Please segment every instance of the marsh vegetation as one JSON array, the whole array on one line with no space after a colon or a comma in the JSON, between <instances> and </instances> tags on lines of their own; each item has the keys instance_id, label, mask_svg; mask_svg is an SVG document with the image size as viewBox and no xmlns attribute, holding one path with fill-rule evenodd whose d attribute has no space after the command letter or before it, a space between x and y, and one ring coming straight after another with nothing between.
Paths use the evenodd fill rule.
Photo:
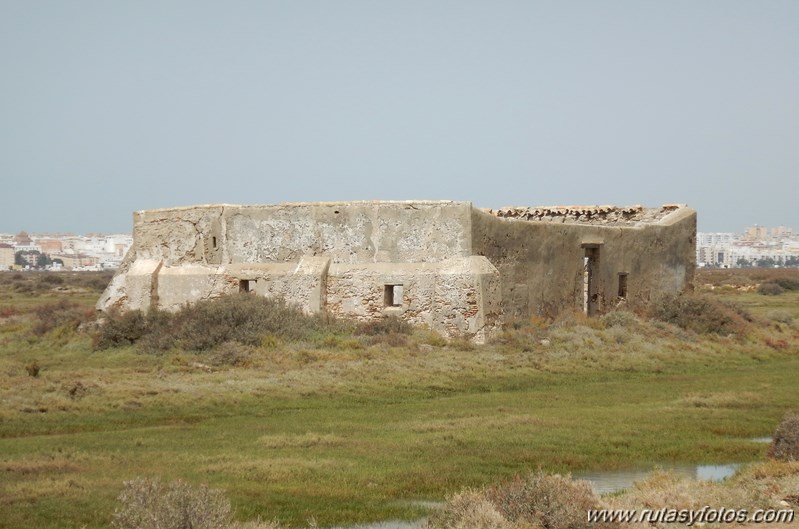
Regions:
<instances>
[{"instance_id":1,"label":"marsh vegetation","mask_svg":"<svg viewBox=\"0 0 799 529\"><path fill-rule=\"evenodd\" d=\"M477 346L392 322L367 326L318 318L307 320L282 303L240 310L234 299L172 315L113 316L106 327L98 326L92 309L107 276L0 272L0 527L109 527L125 482L142 478L184 482L225 492L232 520L277 520L285 526L306 526L311 518L321 526L423 516L429 512L415 500L442 500L467 488L478 490L541 470L560 473L657 465L661 463L716 463L761 461L769 448L750 439L769 435L799 400L795 374L799 368L799 291L786 289L775 295L757 292L769 273L796 279L795 272L750 270L700 273L695 296L659 301L650 314L616 311L594 319L568 313L553 321L533 319L511 324L493 343ZM251 317L258 313L277 322L273 328Z\"/></svg>"}]
</instances>

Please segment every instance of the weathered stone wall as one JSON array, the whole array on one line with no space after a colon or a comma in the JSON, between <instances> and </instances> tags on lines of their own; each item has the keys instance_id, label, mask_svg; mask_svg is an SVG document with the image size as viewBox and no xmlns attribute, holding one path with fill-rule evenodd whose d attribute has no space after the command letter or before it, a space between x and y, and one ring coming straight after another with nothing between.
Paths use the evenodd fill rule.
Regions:
<instances>
[{"instance_id":1,"label":"weathered stone wall","mask_svg":"<svg viewBox=\"0 0 799 529\"><path fill-rule=\"evenodd\" d=\"M364 321L390 315L399 317L413 324L424 324L448 337L461 336L481 342L498 330L501 323L501 306L499 273L485 257L471 256L437 263L368 263L352 265L337 264L331 265L327 291L327 310L335 315L355 318ZM402 299L398 306L386 306L386 286L401 285Z\"/></svg>"},{"instance_id":2,"label":"weathered stone wall","mask_svg":"<svg viewBox=\"0 0 799 529\"><path fill-rule=\"evenodd\" d=\"M134 249L136 258L160 260L167 266L189 262L204 264L299 262L303 256L326 256L336 263L379 262L433 262L448 258L471 256L470 238L471 204L464 202L431 201L427 202L371 202L296 204L257 206L218 205L143 211L134 214Z\"/></svg>"},{"instance_id":3,"label":"weathered stone wall","mask_svg":"<svg viewBox=\"0 0 799 529\"><path fill-rule=\"evenodd\" d=\"M593 278L599 311L604 310L618 303L619 273L628 273L626 303L633 305L646 302L661 293L681 291L692 284L695 267L696 212L689 208L668 206L656 222L627 225L529 221L525 219L501 218L487 212L475 209L473 213L473 249L476 254L485 256L498 268L502 281L502 299L506 321L526 318L532 315L553 315L565 310L579 310L583 305L584 260L587 245L598 247L599 259Z\"/></svg>"}]
</instances>

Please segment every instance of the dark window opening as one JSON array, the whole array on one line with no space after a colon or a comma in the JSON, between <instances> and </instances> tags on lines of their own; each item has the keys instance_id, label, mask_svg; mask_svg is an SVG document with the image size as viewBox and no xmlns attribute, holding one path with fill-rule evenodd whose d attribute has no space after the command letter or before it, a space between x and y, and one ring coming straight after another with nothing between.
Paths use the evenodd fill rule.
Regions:
<instances>
[{"instance_id":1,"label":"dark window opening","mask_svg":"<svg viewBox=\"0 0 799 529\"><path fill-rule=\"evenodd\" d=\"M628 273L618 273L618 297L622 299L627 299L628 281Z\"/></svg>"},{"instance_id":2,"label":"dark window opening","mask_svg":"<svg viewBox=\"0 0 799 529\"><path fill-rule=\"evenodd\" d=\"M256 280L239 280L239 291L245 293L254 292L255 288Z\"/></svg>"},{"instance_id":3,"label":"dark window opening","mask_svg":"<svg viewBox=\"0 0 799 529\"><path fill-rule=\"evenodd\" d=\"M212 245L215 250L217 247L217 237L213 236L215 237L212 237Z\"/></svg>"},{"instance_id":4,"label":"dark window opening","mask_svg":"<svg viewBox=\"0 0 799 529\"><path fill-rule=\"evenodd\" d=\"M387 284L384 288L384 303L386 307L399 307L402 305L403 291L403 286L400 284L395 285L393 284Z\"/></svg>"}]
</instances>

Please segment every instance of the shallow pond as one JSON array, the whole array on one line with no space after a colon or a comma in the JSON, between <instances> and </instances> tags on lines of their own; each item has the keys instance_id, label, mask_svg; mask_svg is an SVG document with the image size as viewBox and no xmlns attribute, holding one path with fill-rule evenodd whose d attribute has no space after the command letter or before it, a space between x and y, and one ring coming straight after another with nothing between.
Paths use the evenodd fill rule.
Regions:
<instances>
[{"instance_id":1,"label":"shallow pond","mask_svg":"<svg viewBox=\"0 0 799 529\"><path fill-rule=\"evenodd\" d=\"M645 479L655 468L641 468L643 469L629 470L589 472L580 472L573 474L573 478L589 481L596 494L604 494L616 492L629 488L636 482ZM719 481L731 476L736 472L741 464L725 464L723 465L671 465L660 467L665 470L669 470L681 475L702 480Z\"/></svg>"}]
</instances>

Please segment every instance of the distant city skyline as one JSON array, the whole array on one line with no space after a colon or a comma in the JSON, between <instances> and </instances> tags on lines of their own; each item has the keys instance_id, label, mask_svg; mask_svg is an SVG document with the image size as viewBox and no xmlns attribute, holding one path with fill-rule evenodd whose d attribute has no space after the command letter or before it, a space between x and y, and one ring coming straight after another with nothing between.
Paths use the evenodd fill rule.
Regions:
<instances>
[{"instance_id":1,"label":"distant city skyline","mask_svg":"<svg viewBox=\"0 0 799 529\"><path fill-rule=\"evenodd\" d=\"M502 2L386 2L302 0L291 2L243 0L222 3L203 0L159 2L0 2L0 231L130 233L133 211L210 203L263 204L343 200L447 199L472 201L477 207L600 204L656 206L682 202L697 210L700 232L738 232L751 225L799 227L799 208L794 207L799 170L799 30L799 2L731 0L644 2L630 0L545 2L513 0Z\"/></svg>"}]
</instances>

